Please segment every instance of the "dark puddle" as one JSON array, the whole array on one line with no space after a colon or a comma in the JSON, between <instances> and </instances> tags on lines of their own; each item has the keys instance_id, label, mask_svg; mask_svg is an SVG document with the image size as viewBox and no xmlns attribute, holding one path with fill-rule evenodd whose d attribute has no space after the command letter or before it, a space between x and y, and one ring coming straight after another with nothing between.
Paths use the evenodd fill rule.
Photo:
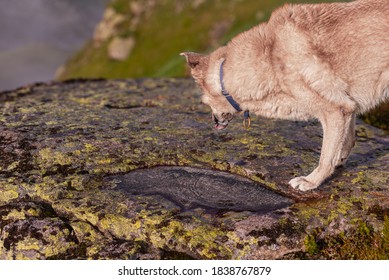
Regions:
<instances>
[{"instance_id":1,"label":"dark puddle","mask_svg":"<svg viewBox=\"0 0 389 280\"><path fill-rule=\"evenodd\" d=\"M113 177L120 181L118 188L123 191L132 195L158 195L180 207L184 210L193 209L198 207L213 211L243 211L266 212L286 207L292 204L293 201L274 192L268 189L264 186L241 176L219 171L188 167L156 167L158 168L136 170L127 174Z\"/></svg>"}]
</instances>

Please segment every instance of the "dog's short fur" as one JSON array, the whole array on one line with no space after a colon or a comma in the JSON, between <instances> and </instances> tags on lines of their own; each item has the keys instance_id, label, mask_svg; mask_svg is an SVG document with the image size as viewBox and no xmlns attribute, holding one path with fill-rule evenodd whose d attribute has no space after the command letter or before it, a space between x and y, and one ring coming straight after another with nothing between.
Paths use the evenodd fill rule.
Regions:
<instances>
[{"instance_id":1,"label":"dog's short fur","mask_svg":"<svg viewBox=\"0 0 389 280\"><path fill-rule=\"evenodd\" d=\"M355 115L367 111L389 97L389 0L359 0L354 2L342 3L294 5L286 5L276 10L267 23L263 23L235 37L226 45L205 56L189 52L183 53L191 69L191 74L203 92L203 102L211 107L214 115L224 124L229 122L222 117L237 113L222 94L219 72L220 66L223 61L224 85L229 94L238 102L242 109L265 117L298 120L318 119L323 127L323 143L318 167L309 175L292 179L289 183L292 187L304 191L316 188L333 173L335 167L344 163L355 143Z\"/></svg>"}]
</instances>

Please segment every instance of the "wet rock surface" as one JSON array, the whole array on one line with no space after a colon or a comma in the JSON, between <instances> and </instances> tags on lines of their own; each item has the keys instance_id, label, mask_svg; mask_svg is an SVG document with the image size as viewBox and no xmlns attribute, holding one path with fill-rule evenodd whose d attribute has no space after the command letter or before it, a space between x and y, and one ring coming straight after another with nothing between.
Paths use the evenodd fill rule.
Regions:
<instances>
[{"instance_id":1,"label":"wet rock surface","mask_svg":"<svg viewBox=\"0 0 389 280\"><path fill-rule=\"evenodd\" d=\"M35 85L0 94L0 259L173 259L177 258L218 259L291 259L295 258L346 259L387 259L389 255L389 177L388 138L384 132L362 123L357 124L357 143L346 166L338 169L331 179L315 191L303 193L291 189L287 184L290 178L308 173L317 165L321 143L321 127L315 122L303 123L252 118L252 129L245 131L238 116L225 131L213 131L210 117L210 109L200 103L200 93L190 79L140 79L142 80L80 81Z\"/></svg>"},{"instance_id":2,"label":"wet rock surface","mask_svg":"<svg viewBox=\"0 0 389 280\"><path fill-rule=\"evenodd\" d=\"M212 212L220 210L229 211L242 211L265 212L286 207L292 205L292 200L279 195L260 184L247 179L243 177L223 172L212 170L187 167L157 167L157 168L134 171L122 176L115 177L116 180L120 180L118 187L119 189L134 195L159 195L177 205L183 210L193 209L199 207Z\"/></svg>"}]
</instances>

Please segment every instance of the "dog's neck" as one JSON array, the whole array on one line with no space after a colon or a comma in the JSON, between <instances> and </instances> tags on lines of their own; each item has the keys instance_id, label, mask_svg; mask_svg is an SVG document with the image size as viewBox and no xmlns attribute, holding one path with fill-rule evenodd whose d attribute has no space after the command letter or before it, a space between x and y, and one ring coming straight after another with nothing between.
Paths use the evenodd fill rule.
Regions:
<instances>
[{"instance_id":1,"label":"dog's neck","mask_svg":"<svg viewBox=\"0 0 389 280\"><path fill-rule=\"evenodd\" d=\"M226 89L224 85L224 80L223 82L224 76L224 72L223 67L225 60L223 60L219 68L219 78L221 90L222 95L224 96L231 105L237 112L241 112L242 111L241 107L229 93Z\"/></svg>"}]
</instances>

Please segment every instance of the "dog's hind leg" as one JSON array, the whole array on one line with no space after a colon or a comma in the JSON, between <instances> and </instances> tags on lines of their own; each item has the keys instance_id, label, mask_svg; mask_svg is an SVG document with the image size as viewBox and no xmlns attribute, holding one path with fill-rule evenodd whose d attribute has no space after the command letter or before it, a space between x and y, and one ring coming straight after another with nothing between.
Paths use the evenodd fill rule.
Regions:
<instances>
[{"instance_id":1,"label":"dog's hind leg","mask_svg":"<svg viewBox=\"0 0 389 280\"><path fill-rule=\"evenodd\" d=\"M351 149L351 145L344 149L343 148L345 142L350 136L350 130L353 126L352 123L354 116L352 113L346 113L340 109L339 109L324 113L319 119L323 127L323 141L320 159L318 167L311 173L307 176L298 177L291 180L289 183L292 187L302 191L306 191L317 188L318 186L334 172L335 168L341 160L342 156L349 153Z\"/></svg>"}]
</instances>

